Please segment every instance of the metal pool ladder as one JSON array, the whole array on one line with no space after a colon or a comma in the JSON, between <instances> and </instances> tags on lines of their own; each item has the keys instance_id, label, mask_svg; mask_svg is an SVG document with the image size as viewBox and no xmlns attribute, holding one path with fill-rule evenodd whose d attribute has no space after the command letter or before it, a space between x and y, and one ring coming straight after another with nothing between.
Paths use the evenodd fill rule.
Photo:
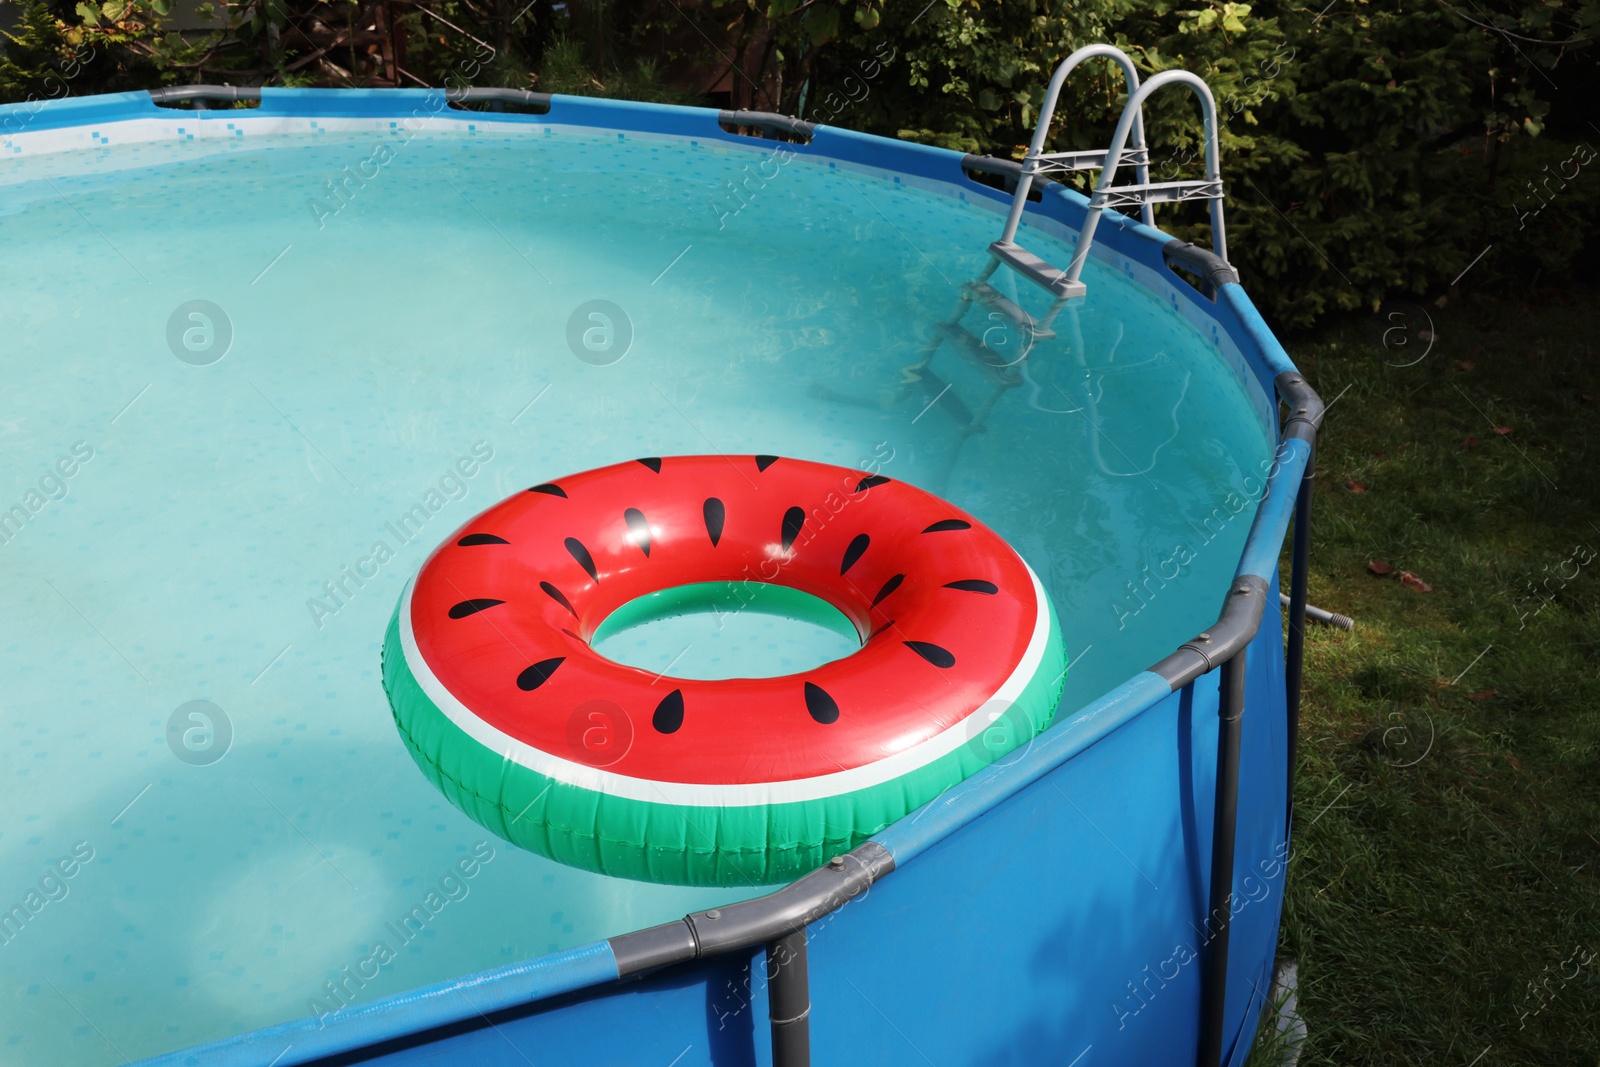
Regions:
<instances>
[{"instance_id":1,"label":"metal pool ladder","mask_svg":"<svg viewBox=\"0 0 1600 1067\"><path fill-rule=\"evenodd\" d=\"M993 391L976 411L960 408L958 444L980 431L1003 393L1025 383L1039 394L1026 363L1035 342L1056 337L1053 325L1063 309L1081 302L1087 289L1080 276L1104 210L1138 206L1142 223L1153 226L1154 204L1209 200L1214 252L1226 264L1226 253L1216 107L1207 83L1195 74L1179 70L1161 72L1142 84L1131 58L1114 45L1094 44L1077 49L1058 65L1047 88L1032 141L1023 160L1002 236L988 247L990 261L976 279L961 285L959 302L951 318L938 323L916 362L903 368L898 398L903 399L917 386L949 386L929 369L938 349L948 340L958 355L992 379ZM1073 70L1088 58L1111 58L1122 70L1128 97L1108 149L1046 152L1045 144L1063 85ZM1092 193L1072 258L1064 271L1017 244L1015 238L1036 176L1098 169L1101 175ZM1146 139L1142 105L1155 91L1174 84L1186 85L1200 102L1204 124L1205 178L1152 183L1149 175L1150 153ZM977 302L1021 332L1016 354L998 352L986 341L963 326L963 319ZM1002 265L1046 291L1053 299L1044 315L1037 319L989 281ZM1069 315L1074 352L1083 359L1081 332L1074 307ZM1118 185L1115 179L1122 166L1134 167L1135 183Z\"/></svg>"},{"instance_id":2,"label":"metal pool ladder","mask_svg":"<svg viewBox=\"0 0 1600 1067\"><path fill-rule=\"evenodd\" d=\"M989 246L991 262L978 280L964 288L963 312L973 300L981 301L1038 337L1049 336L1049 326L1063 306L1086 295L1080 276L1102 213L1108 208L1138 207L1143 223L1153 226L1153 204L1209 200L1215 254L1226 262L1226 251L1215 102L1206 83L1195 74L1178 70L1162 72L1141 85L1132 61L1122 50L1103 43L1077 49L1057 67L1045 95L1033 139L1025 156L1002 236ZM1063 84L1070 73L1086 58L1110 57L1122 68L1128 99L1107 150L1046 152L1045 143ZM1072 258L1065 271L1057 268L1015 243L1018 228L1035 176L1095 169L1100 171ZM1205 178L1152 183L1149 177L1150 152L1144 135L1143 104L1155 91L1175 83L1189 86L1201 103L1204 124ZM1047 314L1036 323L1024 313L1019 319L1011 313L1020 310L986 283L1002 263L1055 298ZM1128 164L1135 168L1135 183L1116 185L1118 169Z\"/></svg>"}]
</instances>

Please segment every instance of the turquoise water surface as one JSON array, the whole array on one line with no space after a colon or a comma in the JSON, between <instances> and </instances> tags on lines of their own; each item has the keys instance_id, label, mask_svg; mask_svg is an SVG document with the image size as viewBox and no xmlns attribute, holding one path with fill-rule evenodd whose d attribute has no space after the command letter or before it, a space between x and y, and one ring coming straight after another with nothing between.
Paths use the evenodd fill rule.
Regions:
<instances>
[{"instance_id":1,"label":"turquoise water surface","mask_svg":"<svg viewBox=\"0 0 1600 1067\"><path fill-rule=\"evenodd\" d=\"M1259 420L1214 348L1156 297L1091 262L1087 304L1028 355L1029 380L1007 389L944 346L920 381L905 373L1000 229L995 213L870 175L795 160L741 201L726 186L753 157L734 149L569 130L435 130L393 147L361 183L341 177L372 159L383 133L341 132L119 145L0 162L0 510L4 747L0 751L0 906L23 914L0 932L0 1063L119 1063L617 934L760 891L650 886L583 873L513 849L456 812L424 779L396 737L378 677L383 629L404 583L433 547L477 511L534 483L637 456L719 452L781 454L875 470L942 494L998 529L1041 575L1059 610L1072 665L1064 705L1074 708L1145 667L1214 618L1251 520L1216 509L1270 454ZM718 632L702 617L665 622L614 639L627 662L707 677L835 658L837 636L753 616ZM1033 234L1031 247L1065 263L1063 246ZM368 965L378 941L393 948L393 961Z\"/></svg>"}]
</instances>

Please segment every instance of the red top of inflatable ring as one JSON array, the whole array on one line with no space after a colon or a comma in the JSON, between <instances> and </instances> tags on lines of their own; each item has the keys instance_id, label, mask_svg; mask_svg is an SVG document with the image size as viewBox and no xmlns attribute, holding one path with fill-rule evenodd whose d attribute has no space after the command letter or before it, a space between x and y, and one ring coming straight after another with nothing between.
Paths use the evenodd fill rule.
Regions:
<instances>
[{"instance_id":1,"label":"red top of inflatable ring","mask_svg":"<svg viewBox=\"0 0 1600 1067\"><path fill-rule=\"evenodd\" d=\"M1001 688L1021 661L1045 608L1030 570L1003 539L962 511L912 485L852 469L770 456L691 456L641 459L579 474L521 492L469 521L428 559L414 582L410 620L420 654L439 682L472 714L512 738L562 758L574 759L569 728L575 708L600 698L622 709L632 741L606 770L641 779L710 784L785 781L859 768L909 748L962 722ZM773 582L819 596L845 613L864 641L860 651L802 674L758 679L694 680L660 676L608 660L587 643L608 614L635 598L673 586L712 581Z\"/></svg>"}]
</instances>

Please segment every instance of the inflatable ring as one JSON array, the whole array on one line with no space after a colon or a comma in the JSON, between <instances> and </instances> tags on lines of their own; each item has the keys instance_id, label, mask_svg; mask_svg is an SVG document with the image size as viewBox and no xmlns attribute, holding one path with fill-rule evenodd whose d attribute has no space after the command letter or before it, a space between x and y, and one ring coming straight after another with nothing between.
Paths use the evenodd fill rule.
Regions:
<instances>
[{"instance_id":1,"label":"inflatable ring","mask_svg":"<svg viewBox=\"0 0 1600 1067\"><path fill-rule=\"evenodd\" d=\"M1066 669L1057 619L1038 578L1006 541L968 515L912 485L856 470L769 456L686 456L635 460L532 487L478 515L435 551L403 593L384 642L383 680L400 734L417 763L454 804L487 828L522 848L595 872L674 884L750 886L777 883L816 868L1037 735L1053 717ZM710 609L796 614L808 606L861 641L859 651L797 675L698 681L658 675L610 661L591 647L597 633L671 614Z\"/></svg>"}]
</instances>

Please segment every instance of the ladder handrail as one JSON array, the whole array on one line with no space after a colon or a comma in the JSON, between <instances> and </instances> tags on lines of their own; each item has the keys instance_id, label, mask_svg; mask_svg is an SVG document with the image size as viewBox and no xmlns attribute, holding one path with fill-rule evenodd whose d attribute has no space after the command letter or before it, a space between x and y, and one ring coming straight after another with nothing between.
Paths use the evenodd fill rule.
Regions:
<instances>
[{"instance_id":1,"label":"ladder handrail","mask_svg":"<svg viewBox=\"0 0 1600 1067\"><path fill-rule=\"evenodd\" d=\"M1001 240L1006 243L1013 243L1037 167L1064 82L1073 69L1086 59L1100 57L1112 58L1123 71L1131 109L1133 98L1140 86L1138 74L1130 57L1114 46L1101 43L1083 46L1073 52L1056 68L1046 92L1033 138L1025 158L1012 205ZM1134 111L1133 148L1145 147L1142 112ZM1142 219L1148 225L1153 225L1153 209L1147 204L1142 207ZM1142 182L1147 180L1148 166L1140 164L1137 172ZM1115 161L1108 155L1106 162L1110 164Z\"/></svg>"},{"instance_id":2,"label":"ladder handrail","mask_svg":"<svg viewBox=\"0 0 1600 1067\"><path fill-rule=\"evenodd\" d=\"M1208 85L1198 76L1186 70L1169 70L1156 75L1137 89L1130 98L1117 125L1100 179L1093 193L1072 260L1065 272L1068 280L1077 281L1088 256L1094 233L1113 187L1120 155L1136 123L1142 127L1142 106L1145 99L1168 84L1186 85L1200 101L1203 115L1205 146L1205 177L1208 182L1221 182L1216 105ZM1210 200L1214 250L1219 259L1227 260L1222 201L1219 197Z\"/></svg>"}]
</instances>

